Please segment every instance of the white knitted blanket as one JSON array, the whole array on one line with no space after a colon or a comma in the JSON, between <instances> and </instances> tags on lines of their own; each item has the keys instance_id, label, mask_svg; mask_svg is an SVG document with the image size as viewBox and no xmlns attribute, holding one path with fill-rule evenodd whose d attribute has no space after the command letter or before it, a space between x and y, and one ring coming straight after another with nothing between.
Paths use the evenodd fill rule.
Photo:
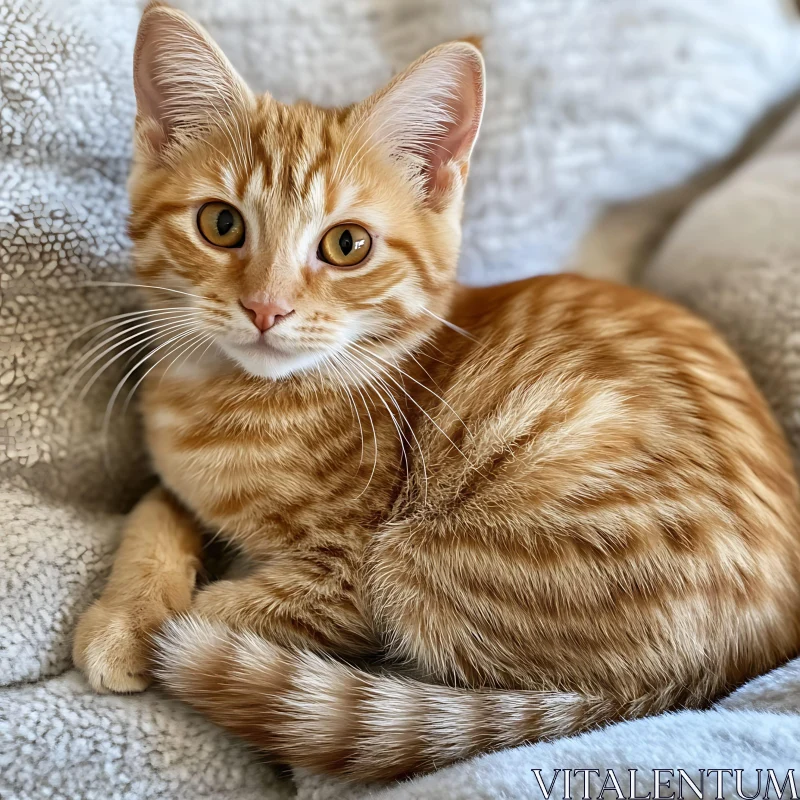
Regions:
<instances>
[{"instance_id":1,"label":"white knitted blanket","mask_svg":"<svg viewBox=\"0 0 800 800\"><path fill-rule=\"evenodd\" d=\"M124 289L76 289L87 280L123 280L128 268L125 184L133 109L129 63L139 10L135 0L1 0L0 13L0 796L5 800L49 798L223 798L344 798L348 792L330 780L282 778L204 720L153 691L134 697L94 697L70 665L69 642L75 619L101 587L113 554L121 518L150 479L133 415L117 420L104 447L100 424L110 390L120 373L113 367L83 402L60 400L61 376L75 356L63 346L86 323L126 310L133 301ZM558 269L598 211L611 201L627 200L677 183L729 152L766 107L800 85L800 32L782 16L780 0L359 0L184 0L183 4L207 25L255 88L330 104L361 98L417 54L438 41L467 34L483 36L490 84L486 123L475 157L467 209L463 278L476 284ZM629 764L645 768L702 766L700 754L713 765L745 766L772 751L774 768L800 749L796 718L763 730L745 712L722 711L667 716L616 727L576 739L495 754L380 793L390 798L536 797L531 768ZM798 672L787 671L757 685L739 701L765 719L774 711L796 710ZM737 719L741 736L726 740Z\"/></svg>"}]
</instances>

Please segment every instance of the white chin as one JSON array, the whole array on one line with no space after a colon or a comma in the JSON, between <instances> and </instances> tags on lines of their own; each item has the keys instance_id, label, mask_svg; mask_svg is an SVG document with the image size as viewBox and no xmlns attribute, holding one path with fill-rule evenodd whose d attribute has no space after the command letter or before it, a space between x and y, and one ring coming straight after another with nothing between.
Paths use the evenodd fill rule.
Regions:
<instances>
[{"instance_id":1,"label":"white chin","mask_svg":"<svg viewBox=\"0 0 800 800\"><path fill-rule=\"evenodd\" d=\"M285 378L294 373L310 369L322 360L324 354L318 353L286 353L277 349L258 346L244 346L221 343L223 349L228 356L234 360L247 372L256 377L275 379Z\"/></svg>"}]
</instances>

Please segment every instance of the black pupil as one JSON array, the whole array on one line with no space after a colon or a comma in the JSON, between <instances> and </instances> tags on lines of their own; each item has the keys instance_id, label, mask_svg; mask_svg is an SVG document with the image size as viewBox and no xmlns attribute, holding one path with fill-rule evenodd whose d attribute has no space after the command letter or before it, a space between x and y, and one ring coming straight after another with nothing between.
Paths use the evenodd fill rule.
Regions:
<instances>
[{"instance_id":1,"label":"black pupil","mask_svg":"<svg viewBox=\"0 0 800 800\"><path fill-rule=\"evenodd\" d=\"M339 245L342 253L346 256L352 251L353 247L353 238L349 230L345 230L341 235L339 239Z\"/></svg>"},{"instance_id":2,"label":"black pupil","mask_svg":"<svg viewBox=\"0 0 800 800\"><path fill-rule=\"evenodd\" d=\"M226 209L221 211L217 219L217 228L220 235L225 236L234 227L234 219L233 214L228 210Z\"/></svg>"}]
</instances>

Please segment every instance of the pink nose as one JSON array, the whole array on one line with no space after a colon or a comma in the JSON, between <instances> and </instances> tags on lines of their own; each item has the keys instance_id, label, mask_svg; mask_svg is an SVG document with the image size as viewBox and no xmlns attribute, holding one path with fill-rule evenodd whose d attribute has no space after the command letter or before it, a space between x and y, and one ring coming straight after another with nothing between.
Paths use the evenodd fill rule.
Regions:
<instances>
[{"instance_id":1,"label":"pink nose","mask_svg":"<svg viewBox=\"0 0 800 800\"><path fill-rule=\"evenodd\" d=\"M267 299L263 295L239 299L240 303L254 324L260 331L264 332L270 329L278 322L294 313L293 309L282 303Z\"/></svg>"}]
</instances>

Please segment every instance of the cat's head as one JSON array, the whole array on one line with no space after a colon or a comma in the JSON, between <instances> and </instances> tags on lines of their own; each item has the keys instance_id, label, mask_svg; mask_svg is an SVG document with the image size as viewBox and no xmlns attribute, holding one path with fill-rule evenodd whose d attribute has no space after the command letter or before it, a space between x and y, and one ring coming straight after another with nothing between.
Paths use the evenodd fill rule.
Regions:
<instances>
[{"instance_id":1,"label":"cat's head","mask_svg":"<svg viewBox=\"0 0 800 800\"><path fill-rule=\"evenodd\" d=\"M129 182L132 208L129 229L134 242L139 283L173 289L172 293L148 290L151 304L170 307L157 318L167 334L201 333L250 374L273 379L317 368L327 360L363 348L377 358L393 357L423 340L444 313L452 292L460 239L460 218L470 155L479 129L484 99L484 72L480 51L465 41L435 47L372 97L346 109L322 109L306 103L284 105L268 95L255 96L206 33L182 12L152 3L143 15L133 61L137 104L135 165Z\"/></svg>"}]
</instances>

